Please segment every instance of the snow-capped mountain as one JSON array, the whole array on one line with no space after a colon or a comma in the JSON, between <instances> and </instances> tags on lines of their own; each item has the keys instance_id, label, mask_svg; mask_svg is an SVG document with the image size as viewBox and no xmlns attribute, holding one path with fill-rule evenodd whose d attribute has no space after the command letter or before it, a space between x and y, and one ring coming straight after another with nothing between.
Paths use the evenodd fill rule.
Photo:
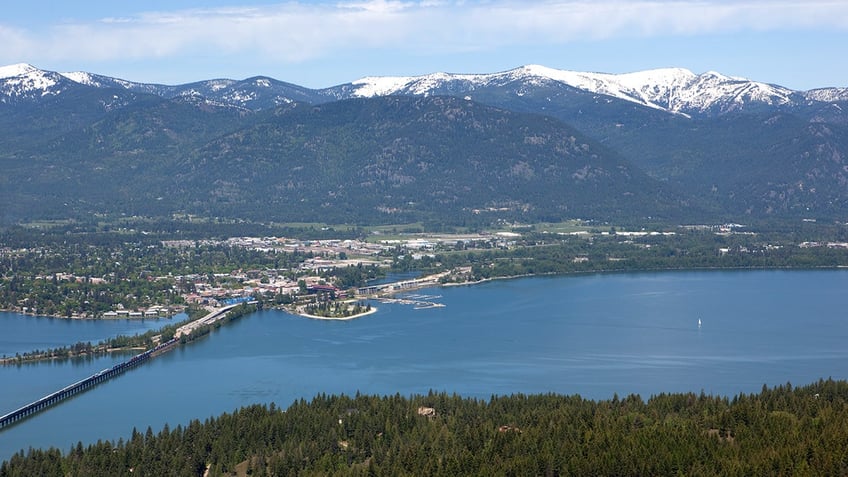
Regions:
<instances>
[{"instance_id":1,"label":"snow-capped mountain","mask_svg":"<svg viewBox=\"0 0 848 477\"><path fill-rule=\"evenodd\" d=\"M180 85L166 85L135 82L87 72L72 72L60 73L42 70L27 64L16 64L0 68L0 103L8 103L24 101L35 101L41 98L55 96L72 89L88 88L101 90L106 89L114 89L143 94L150 94L170 99L174 98L207 104L253 110L259 110L296 101L312 102L319 98L313 90L265 77L256 77L243 80L215 79Z\"/></svg>"},{"instance_id":2,"label":"snow-capped mountain","mask_svg":"<svg viewBox=\"0 0 848 477\"><path fill-rule=\"evenodd\" d=\"M232 106L252 110L257 110L297 101L308 101L312 99L307 89L265 77L255 77L240 81L229 79L215 79L174 86L133 82L84 72L73 72L61 74L77 83L100 88L124 88L135 92L153 94L167 98L184 98L190 100L202 99L208 104L223 106Z\"/></svg>"},{"instance_id":3,"label":"snow-capped mountain","mask_svg":"<svg viewBox=\"0 0 848 477\"><path fill-rule=\"evenodd\" d=\"M156 94L162 96L164 91L172 87L155 84L149 84L134 82L106 76L85 72L77 71L79 72L71 72L59 73L64 77L82 85L98 88L121 88L136 92Z\"/></svg>"},{"instance_id":4,"label":"snow-capped mountain","mask_svg":"<svg viewBox=\"0 0 848 477\"><path fill-rule=\"evenodd\" d=\"M456 211L476 209L481 204L524 204L545 196L536 206L544 218L623 213L624 206L656 218L658 209L686 218L692 206L724 216L821 216L845 221L848 199L848 88L824 88L804 92L712 72L696 74L684 69L671 68L616 75L559 70L532 65L492 74L434 74L411 77L370 77L325 89L310 89L260 76L241 80L217 79L173 86L139 83L83 72L61 74L22 64L0 68L0 159L6 165L0 203L29 204L19 210L51 214L72 204L81 212L117 211L116 198L125 197L123 205L134 211L138 205L152 214L194 211L214 216L245 208L270 196L305 207L297 220L312 216L316 204L332 204L325 209L368 211L381 206L388 196L403 199L385 210L405 210L411 204L452 203L458 195L448 191L473 191ZM489 171L498 160L509 163L483 187L471 171ZM579 156L592 162L566 173L558 168ZM420 184L441 184L462 172L466 179L443 190ZM572 186L609 177L613 184L575 190ZM361 200L355 207L337 207L326 198ZM212 184L215 200L196 199L196 192ZM491 195L528 185L523 193L511 197ZM332 184L326 191L303 188L303 184ZM626 197L606 208L597 205L614 196ZM459 169L454 166L456 157L475 158ZM531 166L544 158L557 167ZM159 198L176 197L170 210ZM303 205L301 193L317 194ZM410 188L425 195L402 196ZM335 185L341 171L350 175ZM639 199L631 194L654 190ZM361 187L371 191L360 198Z\"/></svg>"},{"instance_id":5,"label":"snow-capped mountain","mask_svg":"<svg viewBox=\"0 0 848 477\"><path fill-rule=\"evenodd\" d=\"M558 84L591 93L609 96L653 108L675 113L692 114L705 113L720 114L743 110L750 105L785 106L802 99L799 93L782 87L735 77L731 77L712 72L697 75L686 69L676 68L659 69L625 74L588 73L554 69L536 65L528 65L501 73L474 75L438 73L415 77L367 77L353 82L344 90L353 97L367 97L398 94L405 95L466 94L473 100L475 90L521 84L522 88L515 91L520 96L535 87L542 87Z\"/></svg>"},{"instance_id":6,"label":"snow-capped mountain","mask_svg":"<svg viewBox=\"0 0 848 477\"><path fill-rule=\"evenodd\" d=\"M569 101L570 96L563 92L575 92L607 100L618 100L673 114L689 116L713 116L736 112L806 108L821 109L822 105L848 101L848 88L824 88L805 92L792 90L780 86L712 72L697 74L683 68L666 68L623 74L589 73L555 69L537 65L529 65L502 72L487 74L460 74L436 73L420 76L386 77L367 77L345 84L318 90L303 87L260 76L242 80L216 79L175 86L139 83L85 72L58 73L41 70L26 63L0 67L0 102L10 102L54 96L75 87L120 89L168 98L185 98L214 105L259 110L295 101L317 103L346 99L393 95L451 95L484 102L495 92L502 98L508 96L515 98L538 96L547 101Z\"/></svg>"},{"instance_id":7,"label":"snow-capped mountain","mask_svg":"<svg viewBox=\"0 0 848 477\"><path fill-rule=\"evenodd\" d=\"M10 103L30 99L38 99L58 95L72 87L76 83L55 72L41 70L31 65L23 63L0 67L0 103Z\"/></svg>"}]
</instances>

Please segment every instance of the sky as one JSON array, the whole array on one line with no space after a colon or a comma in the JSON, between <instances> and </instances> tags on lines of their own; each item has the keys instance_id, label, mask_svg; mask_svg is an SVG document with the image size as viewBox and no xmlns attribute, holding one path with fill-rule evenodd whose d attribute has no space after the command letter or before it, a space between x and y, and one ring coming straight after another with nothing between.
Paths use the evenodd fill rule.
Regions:
<instances>
[{"instance_id":1,"label":"sky","mask_svg":"<svg viewBox=\"0 0 848 477\"><path fill-rule=\"evenodd\" d=\"M28 63L42 69L61 72L86 71L133 81L171 85L216 78L242 79L261 75L312 88L333 86L368 76L412 76L438 72L463 73L493 73L533 63L564 70L612 73L624 73L657 68L682 67L697 73L713 71L802 90L833 86L848 87L848 0L557 0L535 1L503 0L347 0L325 1L217 0L32 0L5 3L0 18L0 65Z\"/></svg>"}]
</instances>

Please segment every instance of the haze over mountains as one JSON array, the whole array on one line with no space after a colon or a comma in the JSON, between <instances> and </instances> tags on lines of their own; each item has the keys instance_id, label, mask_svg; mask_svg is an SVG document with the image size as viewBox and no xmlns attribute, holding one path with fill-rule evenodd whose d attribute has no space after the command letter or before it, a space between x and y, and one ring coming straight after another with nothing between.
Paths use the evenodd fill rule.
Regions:
<instances>
[{"instance_id":1,"label":"haze over mountains","mask_svg":"<svg viewBox=\"0 0 848 477\"><path fill-rule=\"evenodd\" d=\"M616 75L565 71L532 65L494 74L434 74L417 77L371 77L324 89L311 89L260 76L243 80L218 79L173 86L137 83L90 73L55 73L24 65L0 67L0 220L7 222L31 218L79 216L101 213L167 216L176 213L261 220L345 223L399 223L407 221L458 224L497 220L528 221L567 219L700 221L817 218L845 221L848 209L848 88L823 88L804 92L712 72L698 74L675 68Z\"/></svg>"}]
</instances>

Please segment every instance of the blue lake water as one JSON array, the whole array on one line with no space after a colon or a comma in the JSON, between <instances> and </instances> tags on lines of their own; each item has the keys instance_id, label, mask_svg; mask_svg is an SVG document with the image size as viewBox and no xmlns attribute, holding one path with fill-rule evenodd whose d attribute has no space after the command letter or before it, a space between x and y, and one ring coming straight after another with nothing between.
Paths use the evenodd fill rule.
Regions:
<instances>
[{"instance_id":1,"label":"blue lake water","mask_svg":"<svg viewBox=\"0 0 848 477\"><path fill-rule=\"evenodd\" d=\"M733 271L612 274L499 280L472 286L427 289L415 292L439 296L445 307L417 310L408 305L378 303L379 312L353 321L315 321L272 310L247 315L198 342L177 349L77 397L0 432L0 460L22 448L54 446L67 451L73 443L128 437L133 427L158 429L220 414L248 404L276 402L280 406L321 393L367 393L408 395L436 390L483 398L496 394L557 392L599 399L638 393L644 397L663 392L702 392L724 395L758 392L764 384L807 384L822 378L848 379L848 271ZM0 414L5 412L107 367L121 358L110 357L84 361L0 367Z\"/></svg>"},{"instance_id":2,"label":"blue lake water","mask_svg":"<svg viewBox=\"0 0 848 477\"><path fill-rule=\"evenodd\" d=\"M17 353L24 353L38 349L57 348L80 342L89 342L95 344L109 337L140 334L152 329L158 329L169 324L183 320L187 317L183 314L175 317L137 320L118 319L84 320L75 320L24 315L15 313L0 313L0 356L13 356Z\"/></svg>"}]
</instances>

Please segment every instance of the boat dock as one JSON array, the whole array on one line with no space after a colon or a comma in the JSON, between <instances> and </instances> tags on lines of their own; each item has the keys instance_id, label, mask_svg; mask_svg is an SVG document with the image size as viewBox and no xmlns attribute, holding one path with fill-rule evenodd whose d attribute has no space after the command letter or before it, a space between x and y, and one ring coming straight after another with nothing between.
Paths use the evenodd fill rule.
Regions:
<instances>
[{"instance_id":1,"label":"boat dock","mask_svg":"<svg viewBox=\"0 0 848 477\"><path fill-rule=\"evenodd\" d=\"M375 300L385 303L392 303L408 305L412 305L416 309L422 309L444 307L444 304L433 301L431 301L442 297L439 295L428 295L415 294L411 295L407 295L396 297L379 297Z\"/></svg>"}]
</instances>

